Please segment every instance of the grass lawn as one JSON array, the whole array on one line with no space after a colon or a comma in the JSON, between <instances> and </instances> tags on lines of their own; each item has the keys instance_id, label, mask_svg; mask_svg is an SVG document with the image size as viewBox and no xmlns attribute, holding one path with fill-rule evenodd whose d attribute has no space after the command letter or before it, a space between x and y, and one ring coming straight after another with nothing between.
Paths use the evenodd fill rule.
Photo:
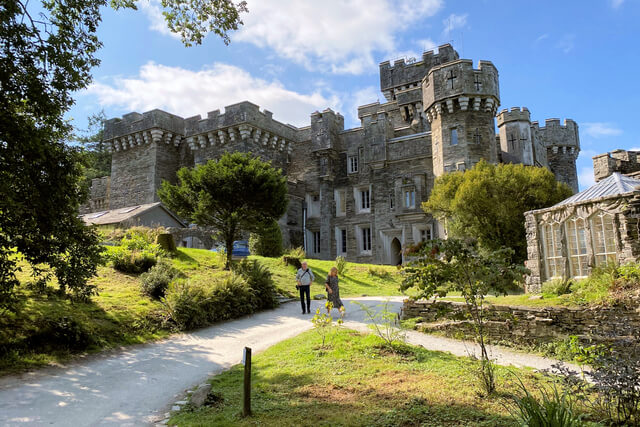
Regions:
<instances>
[{"instance_id":1,"label":"grass lawn","mask_svg":"<svg viewBox=\"0 0 640 427\"><path fill-rule=\"evenodd\" d=\"M276 345L261 354L254 356L252 366L252 416L245 419L240 417L242 396L243 366L238 365L212 379L212 390L218 399L210 399L210 405L197 409L187 406L171 418L170 424L185 426L267 425L272 426L333 426L337 425L360 426L515 426L504 406L504 397L485 398L480 395L472 371L474 365L469 359L402 344L397 355L382 347L380 338L344 329L338 329L330 339L326 350L320 349L321 339L315 331L310 331ZM514 372L529 387L541 380L529 370L498 367L499 390L502 394L516 390Z\"/></svg>"},{"instance_id":2,"label":"grass lawn","mask_svg":"<svg viewBox=\"0 0 640 427\"><path fill-rule=\"evenodd\" d=\"M45 365L65 362L77 354L94 352L119 346L145 342L168 336L172 332L163 322L164 315L162 303L141 294L139 276L119 272L109 266L99 267L98 275L89 282L97 286L99 293L88 303L72 302L53 293L38 294L28 288L31 270L26 263L22 263L23 270L17 274L21 284L17 289L19 304L17 313L3 313L0 317L0 374L13 373ZM348 272L340 282L342 296L379 295L397 295L400 277L395 268L381 266L350 264ZM222 270L223 261L218 254L208 250L180 248L172 262L191 282L211 287L218 279L232 273ZM285 266L279 258L250 257L268 266L280 291L284 293L295 294L294 268ZM312 289L312 294L324 293L324 279L334 261L308 260L316 275L316 285ZM375 275L368 274L370 267Z\"/></svg>"}]
</instances>

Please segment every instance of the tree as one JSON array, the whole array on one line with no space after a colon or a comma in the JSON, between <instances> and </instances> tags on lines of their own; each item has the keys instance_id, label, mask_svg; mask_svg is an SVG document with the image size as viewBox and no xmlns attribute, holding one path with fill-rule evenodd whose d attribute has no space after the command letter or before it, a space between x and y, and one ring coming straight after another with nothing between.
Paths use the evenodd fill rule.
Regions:
<instances>
[{"instance_id":1,"label":"tree","mask_svg":"<svg viewBox=\"0 0 640 427\"><path fill-rule=\"evenodd\" d=\"M252 254L268 257L278 257L282 255L283 249L283 244L282 231L277 221L271 221L255 233L251 233L249 241L249 247Z\"/></svg>"},{"instance_id":2,"label":"tree","mask_svg":"<svg viewBox=\"0 0 640 427\"><path fill-rule=\"evenodd\" d=\"M18 282L15 275L18 253L33 266L40 283L48 277L50 270L37 266L47 263L57 278L61 289L85 298L94 291L85 285L88 278L94 275L100 252L95 234L87 228L77 216L77 207L86 194L79 184L81 173L78 153L63 143L70 138L71 127L63 118L73 103L72 93L87 87L91 80L91 68L100 64L95 55L101 44L96 35L101 18L100 8L108 4L115 8L135 8L135 0L44 0L38 5L30 5L27 0L3 0L0 4L0 195L0 309L9 307L14 287ZM228 0L162 0L169 28L181 34L185 44L200 43L208 30L218 34L228 43L228 32L242 24L238 14L247 10L244 2L235 4Z\"/></svg>"},{"instance_id":3,"label":"tree","mask_svg":"<svg viewBox=\"0 0 640 427\"><path fill-rule=\"evenodd\" d=\"M482 161L468 171L449 173L437 178L429 199L421 205L424 210L443 222L451 236L461 238L468 237L477 239L481 246L495 251L504 246L512 248L515 252L515 262L523 262L526 258L526 237L524 212L531 210L548 207L570 196L573 192L567 185L556 181L554 175L546 168L509 164L493 165Z\"/></svg>"},{"instance_id":4,"label":"tree","mask_svg":"<svg viewBox=\"0 0 640 427\"><path fill-rule=\"evenodd\" d=\"M78 150L80 154L80 161L82 177L81 182L82 187L89 191L92 179L106 176L111 174L111 154L107 149L106 145L103 140L103 131L106 118L104 111L100 111L99 113L92 115L88 118L88 129L79 134L75 134L71 140L79 144Z\"/></svg>"},{"instance_id":5,"label":"tree","mask_svg":"<svg viewBox=\"0 0 640 427\"><path fill-rule=\"evenodd\" d=\"M511 289L524 282L524 276L529 270L512 262L513 249L503 248L493 251L481 250L475 241L451 238L446 240L434 240L415 248L413 253L416 257L404 270L404 277L401 289L405 291L410 288L416 288L418 292L417 298L445 297L449 292L459 292L464 299L468 314L474 326L474 334L481 351L479 374L483 388L488 395L495 391L495 380L493 366L486 349L485 328L485 296L491 292L504 295Z\"/></svg>"},{"instance_id":6,"label":"tree","mask_svg":"<svg viewBox=\"0 0 640 427\"><path fill-rule=\"evenodd\" d=\"M177 172L179 184L173 185L164 180L158 193L162 202L181 216L202 226L212 226L216 228L225 242L226 252L226 269L230 269L233 245L233 241L239 236L241 231L248 232L258 232L271 222L280 218L286 211L288 202L286 180L281 171L274 168L268 163L244 153L226 153L218 160L211 160L194 168L182 168Z\"/></svg>"}]
</instances>

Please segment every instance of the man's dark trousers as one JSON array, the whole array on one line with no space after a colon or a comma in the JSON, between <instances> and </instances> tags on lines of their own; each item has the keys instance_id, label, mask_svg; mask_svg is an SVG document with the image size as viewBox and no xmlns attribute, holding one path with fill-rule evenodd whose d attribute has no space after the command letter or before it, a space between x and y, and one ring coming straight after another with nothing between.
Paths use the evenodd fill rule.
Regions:
<instances>
[{"instance_id":1,"label":"man's dark trousers","mask_svg":"<svg viewBox=\"0 0 640 427\"><path fill-rule=\"evenodd\" d=\"M299 286L300 296L300 300L303 313L305 312L305 293L306 295L306 312L309 313L310 311L310 285L305 285L307 286Z\"/></svg>"}]
</instances>

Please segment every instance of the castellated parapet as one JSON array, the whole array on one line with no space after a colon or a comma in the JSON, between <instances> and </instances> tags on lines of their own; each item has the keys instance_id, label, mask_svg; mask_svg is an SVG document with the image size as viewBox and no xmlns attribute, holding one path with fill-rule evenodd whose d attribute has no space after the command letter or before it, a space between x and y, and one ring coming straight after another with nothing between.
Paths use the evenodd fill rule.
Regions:
<instances>
[{"instance_id":1,"label":"castellated parapet","mask_svg":"<svg viewBox=\"0 0 640 427\"><path fill-rule=\"evenodd\" d=\"M527 165L534 165L536 157L531 134L531 123L529 110L525 107L513 107L511 110L505 109L499 112L497 116L497 123L499 134L501 160L505 163L521 163ZM545 157L544 161L546 164L546 150L538 150L545 153Z\"/></svg>"},{"instance_id":2,"label":"castellated parapet","mask_svg":"<svg viewBox=\"0 0 640 427\"><path fill-rule=\"evenodd\" d=\"M480 61L477 69L473 69L473 61L464 59L452 62L432 68L422 82L424 112L431 126L431 130L434 174L438 176L446 172L470 168L482 158L494 164L497 160L497 149L495 141L494 118L499 102L498 71L492 63L487 61Z\"/></svg>"},{"instance_id":3,"label":"castellated parapet","mask_svg":"<svg viewBox=\"0 0 640 427\"><path fill-rule=\"evenodd\" d=\"M547 161L547 166L554 174L557 180L565 183L569 185L575 193L578 192L578 182L576 162L580 149L578 126L576 122L570 119L565 119L563 125L558 118L545 119L545 127L540 127L538 122L534 121L531 126L532 134L534 141L538 141L546 147Z\"/></svg>"},{"instance_id":4,"label":"castellated parapet","mask_svg":"<svg viewBox=\"0 0 640 427\"><path fill-rule=\"evenodd\" d=\"M594 176L596 183L606 178L615 172L621 173L625 175L637 177L640 175L640 151L630 151L619 149L611 152L598 155L593 157Z\"/></svg>"}]
</instances>

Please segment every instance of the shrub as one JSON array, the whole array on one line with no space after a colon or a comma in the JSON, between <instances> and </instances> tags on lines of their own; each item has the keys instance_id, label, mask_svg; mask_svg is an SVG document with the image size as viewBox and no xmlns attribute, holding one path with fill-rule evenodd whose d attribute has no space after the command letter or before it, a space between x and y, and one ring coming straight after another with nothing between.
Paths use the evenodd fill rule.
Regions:
<instances>
[{"instance_id":1,"label":"shrub","mask_svg":"<svg viewBox=\"0 0 640 427\"><path fill-rule=\"evenodd\" d=\"M514 404L509 408L512 415L519 424L523 426L533 426L576 427L583 425L582 419L583 417L574 410L574 398L572 398L570 389L566 388L561 392L555 383L553 385L550 390L540 387L541 400L539 400L528 390L519 379L522 395L511 395L510 398Z\"/></svg>"},{"instance_id":2,"label":"shrub","mask_svg":"<svg viewBox=\"0 0 640 427\"><path fill-rule=\"evenodd\" d=\"M38 333L28 338L27 342L29 348L48 348L52 347L70 350L82 350L94 343L93 336L84 325L72 317L62 316L44 320L44 323Z\"/></svg>"},{"instance_id":3,"label":"shrub","mask_svg":"<svg viewBox=\"0 0 640 427\"><path fill-rule=\"evenodd\" d=\"M300 247L289 250L283 257L283 261L285 265L293 265L297 269L301 268L301 264L302 260L306 258L306 254L303 248Z\"/></svg>"},{"instance_id":4,"label":"shrub","mask_svg":"<svg viewBox=\"0 0 640 427\"><path fill-rule=\"evenodd\" d=\"M155 299L159 299L165 295L166 290L171 282L175 279L181 276L180 271L174 268L171 262L165 258L161 258L148 272L144 273L140 276L141 282L141 290L143 294Z\"/></svg>"},{"instance_id":5,"label":"shrub","mask_svg":"<svg viewBox=\"0 0 640 427\"><path fill-rule=\"evenodd\" d=\"M269 308L274 308L279 304L276 295L276 287L269 269L261 264L256 260L244 260L236 265L235 271L243 277L254 292L255 300L254 305L256 309Z\"/></svg>"},{"instance_id":6,"label":"shrub","mask_svg":"<svg viewBox=\"0 0 640 427\"><path fill-rule=\"evenodd\" d=\"M542 286L542 294L554 295L558 296L570 293L570 288L575 283L571 280L566 278L557 278L545 282Z\"/></svg>"},{"instance_id":7,"label":"shrub","mask_svg":"<svg viewBox=\"0 0 640 427\"><path fill-rule=\"evenodd\" d=\"M335 258L336 266L338 273L341 276L347 272L347 263L346 259L342 256L339 256Z\"/></svg>"},{"instance_id":8,"label":"shrub","mask_svg":"<svg viewBox=\"0 0 640 427\"><path fill-rule=\"evenodd\" d=\"M167 252L175 252L177 248L173 237L170 233L165 233L157 235L156 242L161 249Z\"/></svg>"},{"instance_id":9,"label":"shrub","mask_svg":"<svg viewBox=\"0 0 640 427\"><path fill-rule=\"evenodd\" d=\"M251 253L254 254L267 257L276 257L281 256L283 252L282 239L282 232L277 221L273 220L270 224L266 226L257 233L251 233L249 241L249 248Z\"/></svg>"},{"instance_id":10,"label":"shrub","mask_svg":"<svg viewBox=\"0 0 640 427\"><path fill-rule=\"evenodd\" d=\"M170 284L167 290L166 295L162 301L168 318L181 330L187 330L205 326L208 322L208 318L206 310L208 303L206 294L203 288L191 284L183 280L176 280Z\"/></svg>"},{"instance_id":11,"label":"shrub","mask_svg":"<svg viewBox=\"0 0 640 427\"><path fill-rule=\"evenodd\" d=\"M369 275L372 276L384 279L390 277L390 272L382 268L373 267L369 267L368 272Z\"/></svg>"},{"instance_id":12,"label":"shrub","mask_svg":"<svg viewBox=\"0 0 640 427\"><path fill-rule=\"evenodd\" d=\"M147 271L157 263L157 256L155 252L148 250L132 250L121 246L113 249L108 258L113 262L113 266L116 270L126 273L140 274Z\"/></svg>"},{"instance_id":13,"label":"shrub","mask_svg":"<svg viewBox=\"0 0 640 427\"><path fill-rule=\"evenodd\" d=\"M210 322L215 322L239 317L244 315L253 313L255 310L255 302L256 298L254 292L240 275L231 274L215 285L210 296L207 300L205 311Z\"/></svg>"}]
</instances>

